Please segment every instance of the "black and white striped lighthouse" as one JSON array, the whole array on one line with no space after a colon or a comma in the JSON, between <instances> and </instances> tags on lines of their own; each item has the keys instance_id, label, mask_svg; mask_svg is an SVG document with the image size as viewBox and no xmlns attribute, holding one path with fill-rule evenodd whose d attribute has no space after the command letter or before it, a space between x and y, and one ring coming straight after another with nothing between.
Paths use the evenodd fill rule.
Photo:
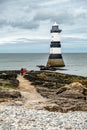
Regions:
<instances>
[{"instance_id":1,"label":"black and white striped lighthouse","mask_svg":"<svg viewBox=\"0 0 87 130\"><path fill-rule=\"evenodd\" d=\"M60 32L63 30L59 29L59 27L57 23L56 23L52 25L52 28L50 32L51 32L51 39L50 50L50 54L48 59L47 66L56 67L64 67L65 65L62 57L61 50L60 36Z\"/></svg>"}]
</instances>

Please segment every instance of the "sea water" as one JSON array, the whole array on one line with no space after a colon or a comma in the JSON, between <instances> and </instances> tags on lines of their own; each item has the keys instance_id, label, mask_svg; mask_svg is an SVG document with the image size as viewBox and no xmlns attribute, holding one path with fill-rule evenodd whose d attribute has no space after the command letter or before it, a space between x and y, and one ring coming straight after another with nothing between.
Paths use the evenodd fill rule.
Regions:
<instances>
[{"instance_id":1,"label":"sea water","mask_svg":"<svg viewBox=\"0 0 87 130\"><path fill-rule=\"evenodd\" d=\"M8 54L4 53L6 54L0 54L0 70L19 70L23 67L27 69L28 70L38 70L40 69L36 66L39 65L46 65L49 55L50 54L44 53L45 54L39 53L34 53L30 54L32 53L25 54L27 53L22 54L18 53L20 54ZM71 74L76 75L87 76L87 53L65 53L64 55L63 53L63 58L65 63L65 67L62 68L62 70L57 70L57 72Z\"/></svg>"}]
</instances>

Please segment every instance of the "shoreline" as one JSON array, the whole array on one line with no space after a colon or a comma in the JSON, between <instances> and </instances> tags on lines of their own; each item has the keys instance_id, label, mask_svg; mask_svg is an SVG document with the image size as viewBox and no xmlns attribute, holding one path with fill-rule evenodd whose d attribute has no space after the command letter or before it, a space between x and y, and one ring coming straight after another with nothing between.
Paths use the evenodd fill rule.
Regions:
<instances>
[{"instance_id":1,"label":"shoreline","mask_svg":"<svg viewBox=\"0 0 87 130\"><path fill-rule=\"evenodd\" d=\"M5 87L6 91L2 91L8 94L6 98L6 96L4 98L0 98L1 99L7 98L7 101L0 102L0 130L6 129L7 130L20 130L24 129L29 130L58 130L74 130L76 129L81 130L86 130L87 128L87 97L87 93L83 94L84 87L87 87L86 85L87 79L86 77L79 76L75 76L57 73L53 72L53 73L49 72L35 71L31 71L27 72L27 74L23 76L19 75L21 71L17 71L13 70L15 71L3 71L2 75L3 81L4 84L9 78L9 86L12 82L14 86L15 81L18 81L18 84L16 84L16 88L9 88L8 91L9 89L8 93ZM80 83L80 80L83 83L84 80L84 85ZM47 100L42 100L45 98ZM7 76L4 74L7 73ZM66 84L67 82L67 86L65 86ZM16 93L12 93L16 91ZM8 95L10 95L9 99ZM44 97L43 98L43 99L40 98ZM1 79L0 82L2 81Z\"/></svg>"},{"instance_id":2,"label":"shoreline","mask_svg":"<svg viewBox=\"0 0 87 130\"><path fill-rule=\"evenodd\" d=\"M46 70L34 70L30 69L32 70L27 70L28 73L32 71L37 72L35 73L40 72L46 72L55 73L62 74L70 76L82 77L86 78L87 76L83 75L76 74L72 74L65 72L64 74L63 70L67 70L68 69L59 69L59 71L59 73L57 69L57 71L52 70L54 71ZM10 70L11 69L7 70L0 70L0 74L3 73L13 73L20 74L21 69L19 70L20 69L15 70L17 69L13 70L14 69ZM60 70L62 71L61 73Z\"/></svg>"},{"instance_id":3,"label":"shoreline","mask_svg":"<svg viewBox=\"0 0 87 130\"><path fill-rule=\"evenodd\" d=\"M14 97L13 99L15 102L15 99L19 98L18 100L20 101L21 99L26 101L26 96L30 94L32 98L32 96L36 90L38 94L47 99L47 101L41 103L42 107L41 109L44 109L50 111L54 111L58 112L58 111L62 112L75 111L87 111L87 77L73 75L57 73L55 72L37 71L32 70L27 72L24 76L22 76L20 74L20 70L12 70L14 71L8 70L10 71L0 71L0 83L2 87L0 88L1 90L1 98L3 97L8 99L10 97ZM32 90L32 95L29 91L29 93L27 93L27 90L29 90L30 86L33 86L35 89L35 91ZM20 82L22 87L23 85L23 91L25 91L26 93L20 91L19 88ZM37 107L39 110L40 100L39 102L40 96L38 99ZM20 75L20 80L18 79L18 75ZM22 99L23 96L25 96L25 99ZM22 103L18 103L23 105ZM29 98L28 96L27 101ZM34 107L34 106L35 105L31 106ZM25 89L26 86L26 91ZM34 96L34 98L33 101L35 98ZM23 84L24 82L24 86Z\"/></svg>"}]
</instances>

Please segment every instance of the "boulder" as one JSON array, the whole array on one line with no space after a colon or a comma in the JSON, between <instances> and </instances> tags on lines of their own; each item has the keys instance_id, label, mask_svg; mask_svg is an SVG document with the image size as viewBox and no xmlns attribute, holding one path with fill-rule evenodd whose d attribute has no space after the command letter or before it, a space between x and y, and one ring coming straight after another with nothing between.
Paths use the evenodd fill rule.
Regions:
<instances>
[{"instance_id":1,"label":"boulder","mask_svg":"<svg viewBox=\"0 0 87 130\"><path fill-rule=\"evenodd\" d=\"M67 98L70 99L68 98L77 99L81 99L86 100L86 97L84 93L85 91L83 90L87 89L87 88L85 88L82 84L78 82L75 82L68 85L65 85L65 86L58 89L56 93L59 97Z\"/></svg>"},{"instance_id":2,"label":"boulder","mask_svg":"<svg viewBox=\"0 0 87 130\"><path fill-rule=\"evenodd\" d=\"M81 83L77 82L74 82L68 85L63 86L68 89L82 93L83 93L84 89L84 87Z\"/></svg>"},{"instance_id":3,"label":"boulder","mask_svg":"<svg viewBox=\"0 0 87 130\"><path fill-rule=\"evenodd\" d=\"M69 90L67 90L63 92L58 95L60 97L67 98L68 99L72 99L70 98L75 99L81 99L86 100L86 98L84 94L80 93L77 91Z\"/></svg>"}]
</instances>

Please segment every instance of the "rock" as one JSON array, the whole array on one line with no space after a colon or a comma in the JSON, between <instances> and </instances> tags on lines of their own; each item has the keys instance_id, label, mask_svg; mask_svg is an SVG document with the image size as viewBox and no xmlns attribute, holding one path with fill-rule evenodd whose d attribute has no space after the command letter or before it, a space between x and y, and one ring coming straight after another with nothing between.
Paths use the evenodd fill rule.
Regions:
<instances>
[{"instance_id":1,"label":"rock","mask_svg":"<svg viewBox=\"0 0 87 130\"><path fill-rule=\"evenodd\" d=\"M59 94L67 90L67 88L65 87L61 87L61 89L60 87L56 93L57 94Z\"/></svg>"},{"instance_id":2,"label":"rock","mask_svg":"<svg viewBox=\"0 0 87 130\"><path fill-rule=\"evenodd\" d=\"M85 97L83 93L84 91L84 87L81 83L77 82L75 82L68 85L64 85L66 86L59 88L56 94L58 94L63 97L69 98L80 99L78 98L85 99Z\"/></svg>"},{"instance_id":3,"label":"rock","mask_svg":"<svg viewBox=\"0 0 87 130\"><path fill-rule=\"evenodd\" d=\"M26 79L31 81L35 86L37 90L41 95L49 100L49 102L47 102L46 110L55 111L59 111L63 112L70 111L87 111L87 81L87 77L78 76L66 74L62 74L57 72L58 73L54 72L37 71L33 72L30 72L26 75L25 76ZM57 105L52 106L50 105L49 107L49 103L51 104L55 103Z\"/></svg>"},{"instance_id":4,"label":"rock","mask_svg":"<svg viewBox=\"0 0 87 130\"><path fill-rule=\"evenodd\" d=\"M5 87L3 86L8 87L14 87L12 88L17 87L18 87L19 83L19 81L17 79L17 73L15 72L4 72L0 73L0 86L1 86Z\"/></svg>"},{"instance_id":5,"label":"rock","mask_svg":"<svg viewBox=\"0 0 87 130\"><path fill-rule=\"evenodd\" d=\"M77 91L81 93L83 93L84 89L83 85L82 84L78 82L75 82L68 85L65 85L65 88L75 91Z\"/></svg>"},{"instance_id":6,"label":"rock","mask_svg":"<svg viewBox=\"0 0 87 130\"><path fill-rule=\"evenodd\" d=\"M15 105L20 106L22 106L23 105L22 101L15 101Z\"/></svg>"},{"instance_id":7,"label":"rock","mask_svg":"<svg viewBox=\"0 0 87 130\"><path fill-rule=\"evenodd\" d=\"M64 85L66 86L59 88L56 94L57 94L62 97L67 98L80 99L86 99L85 95L83 94L84 90L84 86L80 83L79 82L75 82L68 85Z\"/></svg>"},{"instance_id":8,"label":"rock","mask_svg":"<svg viewBox=\"0 0 87 130\"><path fill-rule=\"evenodd\" d=\"M17 74L16 73L12 73L8 72L10 73L4 73L0 74L0 78L5 79L12 79L17 78Z\"/></svg>"},{"instance_id":9,"label":"rock","mask_svg":"<svg viewBox=\"0 0 87 130\"><path fill-rule=\"evenodd\" d=\"M16 90L12 89L4 88L0 88L0 98L21 98L22 97L20 92Z\"/></svg>"},{"instance_id":10,"label":"rock","mask_svg":"<svg viewBox=\"0 0 87 130\"><path fill-rule=\"evenodd\" d=\"M40 70L47 70L56 71L58 69L56 67L46 66L41 65L37 65L38 68L39 66Z\"/></svg>"},{"instance_id":11,"label":"rock","mask_svg":"<svg viewBox=\"0 0 87 130\"><path fill-rule=\"evenodd\" d=\"M84 99L85 101L86 97L85 98L84 94L80 93L77 91L69 90L67 90L59 94L59 96L69 99L71 98L74 99Z\"/></svg>"},{"instance_id":12,"label":"rock","mask_svg":"<svg viewBox=\"0 0 87 130\"><path fill-rule=\"evenodd\" d=\"M84 89L83 94L87 96L87 89Z\"/></svg>"}]
</instances>

